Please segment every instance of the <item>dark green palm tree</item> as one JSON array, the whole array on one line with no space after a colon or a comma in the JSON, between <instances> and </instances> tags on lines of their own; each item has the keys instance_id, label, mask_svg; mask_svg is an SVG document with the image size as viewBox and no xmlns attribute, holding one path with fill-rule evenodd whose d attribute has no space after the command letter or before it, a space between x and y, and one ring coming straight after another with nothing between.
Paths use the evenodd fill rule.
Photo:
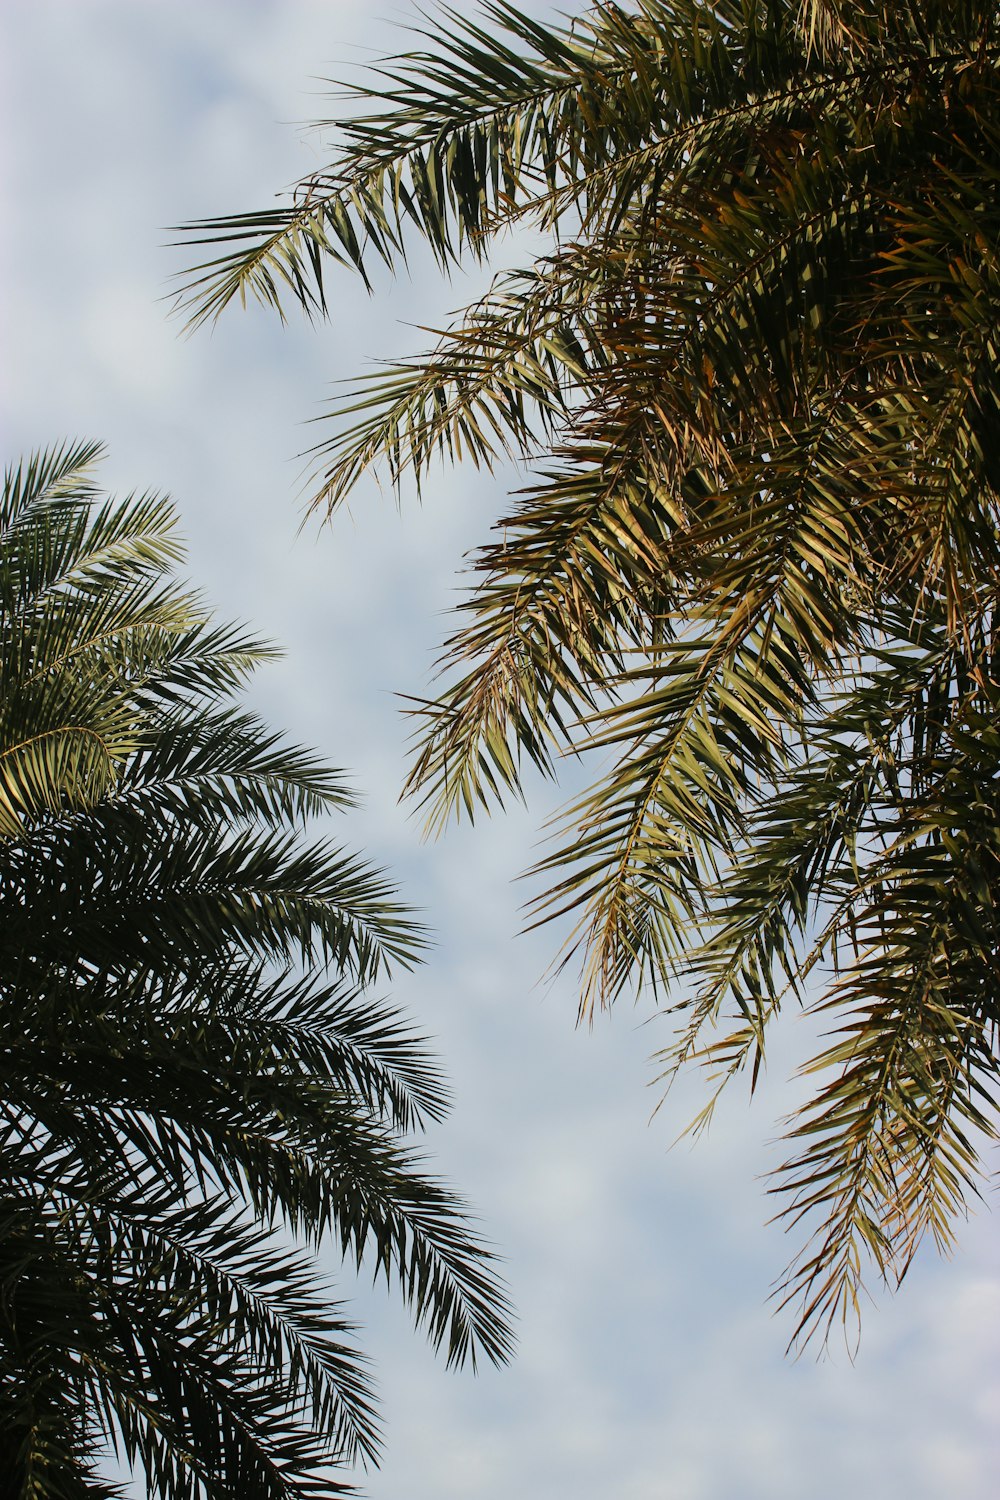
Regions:
<instances>
[{"instance_id":1,"label":"dark green palm tree","mask_svg":"<svg viewBox=\"0 0 1000 1500\"><path fill-rule=\"evenodd\" d=\"M360 380L319 449L315 505L330 510L372 463L421 483L435 454L490 466L509 454L532 462L536 477L470 564L476 576L444 654L441 694L419 708L421 731L409 789L426 802L432 827L518 792L525 761L552 775L561 754L596 748L606 767L543 862L536 917L571 914L585 1016L639 978L665 992L680 1025L663 1073L697 1059L717 1087L746 1070L755 1083L768 1027L790 997L822 1012L830 1035L808 1066L818 1090L791 1125L792 1151L774 1186L807 1244L785 1281L804 1335L854 1317L866 1265L896 1283L927 1232L944 1247L980 1178L982 1144L995 1136L1000 1010L1000 662L996 615L1000 568L1000 8L990 0L635 0L594 6L572 24L545 26L498 2L478 22L458 14L356 91L333 161L274 210L195 225L202 242L229 241L189 282L195 321L214 317L235 295L326 312L325 265L397 265L409 235L423 236L445 269L523 224L550 234L550 248L461 313L430 352Z\"/></svg>"},{"instance_id":2,"label":"dark green palm tree","mask_svg":"<svg viewBox=\"0 0 1000 1500\"><path fill-rule=\"evenodd\" d=\"M154 495L98 505L88 476L97 448L73 447L40 455L6 477L0 526L0 1115L0 1491L6 1500L67 1500L117 1492L98 1477L109 1443L144 1469L150 1493L176 1500L324 1496L343 1488L341 1465L377 1454L378 1432L364 1359L306 1247L331 1238L346 1258L385 1271L450 1362L506 1359L511 1345L505 1304L489 1254L471 1237L462 1204L425 1171L406 1139L446 1108L439 1071L393 1009L365 993L370 983L418 958L423 938L379 874L347 851L303 839L306 821L351 801L339 778L310 755L284 744L235 701L245 677L268 652L238 630L213 626L199 602L170 578L178 553L172 508Z\"/></svg>"}]
</instances>

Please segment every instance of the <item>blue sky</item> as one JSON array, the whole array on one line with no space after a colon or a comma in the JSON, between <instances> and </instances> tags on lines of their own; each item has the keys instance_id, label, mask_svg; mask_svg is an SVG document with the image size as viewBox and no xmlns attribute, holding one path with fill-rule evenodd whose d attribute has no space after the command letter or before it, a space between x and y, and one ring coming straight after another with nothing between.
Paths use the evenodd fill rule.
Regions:
<instances>
[{"instance_id":1,"label":"blue sky","mask_svg":"<svg viewBox=\"0 0 1000 1500\"><path fill-rule=\"evenodd\" d=\"M422 342L409 324L439 320L473 290L460 279L444 288L418 255L410 278L381 285L371 300L347 274L331 283L331 321L323 328L234 310L213 331L185 341L164 300L184 256L167 248L171 223L255 207L324 158L298 125L334 111L316 82L404 44L398 29L345 0L9 0L0 15L3 61L2 433L5 458L64 437L101 437L110 447L103 479L120 492L154 487L174 495L190 545L189 573L224 616L244 618L287 652L256 681L255 703L272 721L347 769L366 802L337 832L387 865L435 930L437 944L422 972L401 979L393 993L435 1040L454 1085L455 1113L428 1143L441 1169L468 1194L502 1255L520 1316L520 1357L506 1372L445 1372L395 1302L328 1264L353 1304L378 1373L387 1437L384 1466L363 1481L377 1500L751 1500L838 1500L846 1492L888 1500L986 1499L994 1494L1000 1422L1000 1266L996 1220L984 1211L967 1226L951 1264L924 1253L901 1294L869 1310L859 1358L784 1359L788 1323L765 1300L791 1249L768 1219L762 1174L777 1160L779 1122L796 1095L787 1078L808 1050L808 1028L790 1017L753 1108L734 1093L700 1143L669 1148L698 1101L688 1084L655 1117L650 1054L667 1033L641 1002L577 1032L572 977L542 985L555 935L520 936L518 871L528 863L553 795L539 786L529 808L426 846L398 798L407 735L393 694L425 690L464 552L484 535L516 473L492 483L471 471L440 472L418 506L364 484L331 526L301 532L300 453L316 432L301 425L330 399L332 382ZM415 13L402 4L385 13L398 23Z\"/></svg>"}]
</instances>

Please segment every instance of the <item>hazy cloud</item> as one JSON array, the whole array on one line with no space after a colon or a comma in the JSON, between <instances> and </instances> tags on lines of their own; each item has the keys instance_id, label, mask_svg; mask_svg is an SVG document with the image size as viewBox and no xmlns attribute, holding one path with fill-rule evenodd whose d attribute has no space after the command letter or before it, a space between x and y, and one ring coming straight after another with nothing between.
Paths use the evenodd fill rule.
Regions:
<instances>
[{"instance_id":1,"label":"hazy cloud","mask_svg":"<svg viewBox=\"0 0 1000 1500\"><path fill-rule=\"evenodd\" d=\"M577 1033L571 977L549 988L536 982L554 953L552 935L517 936L525 888L513 888L551 798L428 848L398 803L407 735L392 694L425 689L463 551L482 537L503 491L470 471L443 475L401 513L372 483L329 528L300 535L299 455L317 433L301 424L331 398L331 382L422 336L395 324L439 319L467 293L436 284L425 265L371 302L345 272L327 329L234 310L214 332L183 341L162 300L184 255L164 249L168 226L198 215L257 207L320 158L295 125L327 111L312 81L402 42L399 33L344 0L7 0L3 10L5 143L3 432L6 455L70 435L100 436L110 443L109 483L173 492L191 544L190 574L225 614L243 617L287 648L284 662L261 676L256 698L269 717L346 768L367 799L347 833L392 867L437 931L437 950L396 992L436 1041L455 1085L455 1116L432 1140L443 1170L462 1184L504 1254L521 1316L521 1357L508 1372L447 1374L381 1291L356 1293L382 1386L388 1442L384 1469L366 1481L371 1496L411 1500L791 1500L878 1496L883 1500L986 1500L995 1493L1000 1291L996 1233L985 1214L970 1225L952 1265L925 1254L902 1295L869 1316L859 1361L785 1361L788 1319L773 1316L765 1297L787 1254L759 1178L777 1158L768 1143L792 1097L783 1081L803 1052L794 1033L781 1041L762 1098L728 1100L708 1140L667 1150L696 1101L690 1085L652 1123L649 1054L665 1040L662 1025L626 1008Z\"/></svg>"}]
</instances>

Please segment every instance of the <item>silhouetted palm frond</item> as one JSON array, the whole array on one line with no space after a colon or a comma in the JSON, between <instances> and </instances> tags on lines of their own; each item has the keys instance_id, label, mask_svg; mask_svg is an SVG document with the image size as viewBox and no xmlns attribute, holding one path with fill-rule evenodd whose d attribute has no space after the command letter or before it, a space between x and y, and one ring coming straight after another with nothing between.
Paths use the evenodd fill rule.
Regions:
<instances>
[{"instance_id":1,"label":"silhouetted palm frond","mask_svg":"<svg viewBox=\"0 0 1000 1500\"><path fill-rule=\"evenodd\" d=\"M370 1255L452 1363L509 1357L508 1311L491 1258L470 1233L465 1205L428 1174L406 1138L446 1111L446 1091L435 1064L395 1009L367 993L372 980L417 960L425 939L384 878L354 854L302 838L305 819L350 803L341 778L304 751L286 745L234 701L247 674L267 652L238 630L213 626L196 600L169 577L178 553L169 504L151 497L98 507L88 473L98 450L80 446L38 456L7 477L0 541L0 766L0 1287L0 1402L5 1494L28 1500L113 1493L97 1476L109 1442L144 1470L151 1492L180 1500L323 1496L344 1488L343 1465L378 1454L378 1429L367 1369L341 1305L317 1276L312 1254L288 1247L286 1230L313 1247L327 1237L356 1265Z\"/></svg>"}]
</instances>

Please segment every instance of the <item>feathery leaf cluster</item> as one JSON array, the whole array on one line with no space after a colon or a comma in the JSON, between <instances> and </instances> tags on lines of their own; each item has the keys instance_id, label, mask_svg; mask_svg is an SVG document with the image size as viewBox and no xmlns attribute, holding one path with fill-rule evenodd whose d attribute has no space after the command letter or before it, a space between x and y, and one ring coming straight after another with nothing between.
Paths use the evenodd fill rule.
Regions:
<instances>
[{"instance_id":1,"label":"feathery leaf cluster","mask_svg":"<svg viewBox=\"0 0 1000 1500\"><path fill-rule=\"evenodd\" d=\"M609 770L567 813L563 832L541 863L537 919L571 913L585 1016L639 979L672 989L681 1027L664 1072L697 1058L719 1082L761 1064L766 1026L811 977L833 1033L815 1061L817 1097L791 1125L792 1155L775 1185L809 1243L788 1275L802 1336L855 1316L865 1267L898 1282L927 1230L943 1246L979 1177L982 1140L996 1133L999 690L996 606L1000 573L1000 10L989 0L638 0L594 5L573 23L544 26L497 0L476 21L456 13L358 89L334 162L273 211L192 225L202 242L229 242L189 280L195 321L213 317L236 295L326 311L325 262L398 265L407 237L423 236L442 265L488 256L494 237L525 223L551 235L549 249L464 310L428 354L361 381L319 449L315 505L329 510L373 463L419 484L436 455L491 466L511 454L532 463L536 477L470 564L475 578L443 656L441 694L423 706L410 786L436 828L518 793L525 763L552 775L562 754L599 747Z\"/></svg>"},{"instance_id":2,"label":"feathery leaf cluster","mask_svg":"<svg viewBox=\"0 0 1000 1500\"><path fill-rule=\"evenodd\" d=\"M506 1305L490 1256L472 1236L463 1203L428 1173L407 1139L447 1108L438 1068L397 1012L365 989L393 967L417 961L425 938L380 874L353 854L303 837L307 819L351 801L343 782L310 754L286 745L234 701L249 671L270 653L237 629L217 626L170 575L179 555L171 506L152 496L98 505L88 473L99 450L82 445L42 454L7 475L0 526L0 926L0 1417L5 1497L62 1500L118 1493L98 1476L109 1443L144 1469L150 1493L178 1500L282 1500L341 1491L340 1466L377 1455L379 1435L366 1363L308 1248L325 1237L393 1283L450 1362L506 1359L511 1345Z\"/></svg>"}]
</instances>

